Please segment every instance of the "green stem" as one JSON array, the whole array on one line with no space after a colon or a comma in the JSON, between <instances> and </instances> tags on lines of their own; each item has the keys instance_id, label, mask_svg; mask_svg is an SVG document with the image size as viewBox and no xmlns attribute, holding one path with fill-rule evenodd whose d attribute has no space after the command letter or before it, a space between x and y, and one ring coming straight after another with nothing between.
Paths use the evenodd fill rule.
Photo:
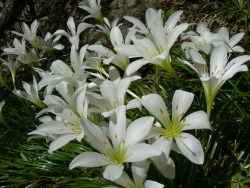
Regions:
<instances>
[{"instance_id":1,"label":"green stem","mask_svg":"<svg viewBox=\"0 0 250 188\"><path fill-rule=\"evenodd\" d=\"M4 86L10 91L12 92L12 91L6 83L2 76L1 71L0 74L0 83Z\"/></svg>"},{"instance_id":2,"label":"green stem","mask_svg":"<svg viewBox=\"0 0 250 188\"><path fill-rule=\"evenodd\" d=\"M165 70L171 74L177 81L179 85L180 88L184 90L184 88L185 88L176 72L172 67L171 64L170 60L168 60L166 59L163 67L164 69Z\"/></svg>"},{"instance_id":3,"label":"green stem","mask_svg":"<svg viewBox=\"0 0 250 188\"><path fill-rule=\"evenodd\" d=\"M10 129L12 128L8 125L3 116L1 112L0 114L0 123L1 123L7 127L9 129Z\"/></svg>"},{"instance_id":4,"label":"green stem","mask_svg":"<svg viewBox=\"0 0 250 188\"><path fill-rule=\"evenodd\" d=\"M156 82L156 90L159 95L160 78L159 71L159 66L155 66L155 70Z\"/></svg>"}]
</instances>

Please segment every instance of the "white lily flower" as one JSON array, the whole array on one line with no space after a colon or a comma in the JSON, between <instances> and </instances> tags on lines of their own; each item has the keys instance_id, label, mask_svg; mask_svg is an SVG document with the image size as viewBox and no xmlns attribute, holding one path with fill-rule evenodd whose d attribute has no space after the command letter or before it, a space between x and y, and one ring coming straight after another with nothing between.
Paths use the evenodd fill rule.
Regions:
<instances>
[{"instance_id":1,"label":"white lily flower","mask_svg":"<svg viewBox=\"0 0 250 188\"><path fill-rule=\"evenodd\" d=\"M77 31L76 28L75 23L73 17L69 17L68 22L67 20L67 25L70 33L68 33L65 31L60 29L56 31L53 35L61 35L67 37L72 45L76 45L75 46L78 51L79 45L79 41L80 41L79 37L82 32L87 29L93 26L90 24L84 23L80 23L77 28Z\"/></svg>"},{"instance_id":2,"label":"white lily flower","mask_svg":"<svg viewBox=\"0 0 250 188\"><path fill-rule=\"evenodd\" d=\"M101 13L101 4L100 6L101 0L84 0L77 5L79 5L78 7L86 11L91 14L87 17L92 17L98 20L102 23L103 19L103 17ZM85 18L86 20L86 17Z\"/></svg>"},{"instance_id":3,"label":"white lily flower","mask_svg":"<svg viewBox=\"0 0 250 188\"><path fill-rule=\"evenodd\" d=\"M143 161L141 162L133 163L131 167L131 169L133 177L134 180L130 180L132 179L127 175L127 173L123 171L122 175L117 179L113 182L117 183L117 184L127 188L163 188L164 186L164 185L157 182L156 181L146 180L147 173L150 163L146 162L147 161Z\"/></svg>"},{"instance_id":4,"label":"white lily flower","mask_svg":"<svg viewBox=\"0 0 250 188\"><path fill-rule=\"evenodd\" d=\"M12 92L19 97L24 98L24 99L29 101L33 103L42 108L44 107L44 105L40 99L39 95L38 94L38 93L41 88L41 87L37 82L34 76L33 79L33 85L28 84L28 83L23 81L22 84L23 82L23 86L25 90L25 91L16 90L16 89Z\"/></svg>"},{"instance_id":5,"label":"white lily flower","mask_svg":"<svg viewBox=\"0 0 250 188\"><path fill-rule=\"evenodd\" d=\"M29 52L26 51L26 44L25 40L22 40L21 42L17 39L15 38L13 42L14 48L8 47L10 48L4 48L3 50L5 54L10 55L17 55L18 57L16 58L20 63L30 65L28 66L33 67L35 63L37 63L38 62L40 58L34 49L32 48L33 49Z\"/></svg>"},{"instance_id":6,"label":"white lily flower","mask_svg":"<svg viewBox=\"0 0 250 188\"><path fill-rule=\"evenodd\" d=\"M60 44L58 44L58 42L61 37L60 35L56 36L53 40L53 35L49 32L47 32L44 38L43 40L42 38L42 44L39 44L39 46L46 51L51 52L54 50L62 50L64 47L64 45Z\"/></svg>"},{"instance_id":7,"label":"white lily flower","mask_svg":"<svg viewBox=\"0 0 250 188\"><path fill-rule=\"evenodd\" d=\"M20 66L19 62L15 60L15 62L10 54L9 56L8 54L8 59L7 61L1 58L0 59L9 69L11 73L12 77L12 79L14 87L15 87L15 83L16 71L19 66Z\"/></svg>"},{"instance_id":8,"label":"white lily flower","mask_svg":"<svg viewBox=\"0 0 250 188\"><path fill-rule=\"evenodd\" d=\"M218 31L219 36L220 34L225 40L225 42L213 42L213 45L217 47L221 45L224 45L226 48L228 52L244 52L244 49L240 46L236 45L243 37L245 33L242 32L235 35L230 39L229 37L229 33L227 28L223 27Z\"/></svg>"},{"instance_id":9,"label":"white lily flower","mask_svg":"<svg viewBox=\"0 0 250 188\"><path fill-rule=\"evenodd\" d=\"M194 63L194 65L187 61L182 60L182 62L186 64L196 71L196 72L200 78L201 81L205 92L207 104L207 112L210 117L213 102L218 91L223 84L229 79L234 76L237 72L248 71L248 69L247 65L242 64L250 60L250 55L245 55L237 57L233 59L228 62L228 57L227 50L225 46L220 46L214 49L213 50L210 59L210 66L209 68L205 60L200 53L195 50L190 50L190 54L192 59Z\"/></svg>"},{"instance_id":10,"label":"white lily flower","mask_svg":"<svg viewBox=\"0 0 250 188\"><path fill-rule=\"evenodd\" d=\"M82 117L86 117L87 113L85 104L86 100L85 94L86 92L87 84L85 84L77 89L75 90L73 86L70 84L66 82L62 82L55 86L57 91L62 97L62 98L56 95L47 95L44 100L43 102L49 107L49 111L51 111L51 109L56 109L70 108L76 114L81 118ZM40 115L45 112L41 112L36 116L40 116ZM53 110L52 111L53 114Z\"/></svg>"},{"instance_id":11,"label":"white lily flower","mask_svg":"<svg viewBox=\"0 0 250 188\"><path fill-rule=\"evenodd\" d=\"M106 166L103 175L107 179L113 181L119 178L122 174L124 168L123 164L127 162L138 162L146 159L150 157L160 155L161 151L150 145L143 143L142 142L151 129L153 122L153 117L143 117L138 119L134 121L127 127L126 123L127 121L125 113L126 111L126 106L121 106L115 111L116 115L116 123L110 121L109 126L109 133L111 141L110 142L103 130L99 127L88 120L83 118L82 122L86 133L87 138L90 142L100 153L96 152L85 152L75 157L68 167L71 169L77 167L93 167Z\"/></svg>"},{"instance_id":12,"label":"white lily flower","mask_svg":"<svg viewBox=\"0 0 250 188\"><path fill-rule=\"evenodd\" d=\"M204 154L202 146L199 140L190 134L182 131L197 129L211 129L211 126L208 117L206 113L202 111L198 111L191 114L187 116L184 116L193 101L194 95L191 93L179 90L175 91L172 103L172 120L170 119L168 111L163 99L160 95L156 94L150 94L142 97L141 101L143 106L162 123L163 127L155 127L155 131L158 132L159 137L153 145L161 149L168 159L172 143L175 141L179 149L184 156L194 163L199 164L203 164L204 160Z\"/></svg>"},{"instance_id":13,"label":"white lily flower","mask_svg":"<svg viewBox=\"0 0 250 188\"><path fill-rule=\"evenodd\" d=\"M125 71L127 67L129 64L129 59L127 55L124 55L120 53L116 53L115 51L101 45L92 45L87 49L97 52L103 61L104 64L108 64L107 65L111 63L119 67L120 68ZM124 41L124 39L121 31L119 27L117 26L116 26L112 28L110 33L109 35L111 43L115 49L116 45L117 46L124 44L129 44L131 36L135 33L134 31L130 31L125 39Z\"/></svg>"},{"instance_id":14,"label":"white lily flower","mask_svg":"<svg viewBox=\"0 0 250 188\"><path fill-rule=\"evenodd\" d=\"M127 16L124 18L126 19L134 24L139 30L135 30L147 36L145 37L139 36L135 36L131 37L132 42L133 40L134 45L119 45L114 48L119 53L126 55L130 57L143 57L141 59L134 61L127 67L126 72L127 75L131 75L139 69L144 65L151 63L159 66L163 68L167 71L176 76L176 74L172 67L170 63L171 59L169 52L174 43L177 39L180 34L185 30L186 30L189 24L185 23L175 26L182 12L181 10L177 12L168 19L164 27L161 15L161 9L157 13L154 9L149 8L146 12L147 27L139 20L135 18Z\"/></svg>"},{"instance_id":15,"label":"white lily flower","mask_svg":"<svg viewBox=\"0 0 250 188\"><path fill-rule=\"evenodd\" d=\"M83 62L87 49L89 45L85 45L82 47L81 48L79 54L78 53L75 46L73 44L71 47L71 51L70 56L71 64L75 72L77 72L78 69L85 68L85 64L83 64Z\"/></svg>"},{"instance_id":16,"label":"white lily flower","mask_svg":"<svg viewBox=\"0 0 250 188\"><path fill-rule=\"evenodd\" d=\"M47 95L44 100L44 104L46 104L49 108L44 109L38 113L36 117L38 117L45 113L49 112L56 115L56 120L49 118L45 117L39 119L42 119L44 123L38 126L36 130L29 133L29 135L37 135L48 138L53 141L50 145L49 152L50 153L62 147L72 140L76 140L80 142L84 136L84 131L79 119L84 117L87 118L88 114L88 102L85 96L87 84L79 88L75 91L72 85L66 82L62 82L56 86L57 91L62 97L62 98L56 95Z\"/></svg>"},{"instance_id":17,"label":"white lily flower","mask_svg":"<svg viewBox=\"0 0 250 188\"><path fill-rule=\"evenodd\" d=\"M5 54L17 55L20 56L25 54L27 53L26 48L26 41L22 39L21 41L21 43L18 39L14 38L13 43L14 48L8 47L9 48L5 48L2 50L6 53Z\"/></svg>"},{"instance_id":18,"label":"white lily flower","mask_svg":"<svg viewBox=\"0 0 250 188\"><path fill-rule=\"evenodd\" d=\"M100 24L96 24L96 25L100 30L100 31L104 33L108 36L110 36L110 33L112 29L113 28L117 26L118 27L123 24L118 24L118 20L120 19L117 18L110 23L110 22L105 16L103 19L105 24L101 25Z\"/></svg>"},{"instance_id":19,"label":"white lily flower","mask_svg":"<svg viewBox=\"0 0 250 188\"><path fill-rule=\"evenodd\" d=\"M104 117L108 117L112 115L117 108L122 105L125 105L125 101L127 90L131 83L133 81L142 78L138 76L134 76L121 79L119 74L116 74L117 77L113 81L107 80L103 81L100 85L100 91L101 95L91 92L88 93L88 97L90 104L91 104L98 108L91 109L95 112L100 112ZM127 109L138 108L140 108L140 102L136 99L129 101L127 105L126 104ZM113 77L113 75L110 76Z\"/></svg>"},{"instance_id":20,"label":"white lily flower","mask_svg":"<svg viewBox=\"0 0 250 188\"><path fill-rule=\"evenodd\" d=\"M31 28L29 28L29 27L26 23L22 23L22 29L24 34L13 31L11 32L17 35L22 37L28 41L29 41L32 46L32 47L36 48L36 35L39 24L40 23L36 20L34 20L31 25Z\"/></svg>"},{"instance_id":21,"label":"white lily flower","mask_svg":"<svg viewBox=\"0 0 250 188\"><path fill-rule=\"evenodd\" d=\"M83 46L80 50L79 54L77 53L76 48L73 44L71 50L70 56L71 64L73 68L73 70L71 70L71 69L67 64L60 60L57 60L53 61L50 68L52 72L46 72L40 69L34 69L42 76L42 80L39 83L43 86L52 85L56 85L61 82L64 81L72 84L76 86L77 88L78 84L80 86L84 84L89 74L85 72L85 65L83 62L88 45Z\"/></svg>"},{"instance_id":22,"label":"white lily flower","mask_svg":"<svg viewBox=\"0 0 250 188\"><path fill-rule=\"evenodd\" d=\"M76 139L78 142L82 142L81 141L84 136L84 131L81 125L79 116L73 111L69 108L65 108L60 112L55 112L53 113L62 119L61 121L48 121L38 126L36 130L29 133L27 134L30 135L39 135L43 137L47 137L53 140L51 144L50 145L48 152L51 153L56 150L62 147L71 141Z\"/></svg>"},{"instance_id":23,"label":"white lily flower","mask_svg":"<svg viewBox=\"0 0 250 188\"><path fill-rule=\"evenodd\" d=\"M189 53L190 49L195 49L195 50L204 52L206 54L211 54L212 48L212 44L215 42L220 42L225 43L225 38L223 38L220 34L216 33L212 33L208 27L208 23L204 22L197 24L196 32L191 31L183 34L182 38L185 39L189 38L192 41L190 42L183 42L182 45L182 50L184 50L186 54L186 56L189 60L190 56Z\"/></svg>"}]
</instances>

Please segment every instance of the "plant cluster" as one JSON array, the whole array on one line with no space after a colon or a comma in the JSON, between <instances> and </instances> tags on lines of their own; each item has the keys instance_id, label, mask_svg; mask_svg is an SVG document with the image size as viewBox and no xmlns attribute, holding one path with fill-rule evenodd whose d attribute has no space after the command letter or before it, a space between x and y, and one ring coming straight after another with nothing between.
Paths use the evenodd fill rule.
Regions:
<instances>
[{"instance_id":1,"label":"plant cluster","mask_svg":"<svg viewBox=\"0 0 250 188\"><path fill-rule=\"evenodd\" d=\"M67 22L68 31L60 29L52 34L48 32L44 37L37 36L37 31L39 24L36 19L29 28L24 22L22 26L23 33L12 32L22 39L15 38L12 47L3 48L3 56L7 58L1 60L9 69L12 77L13 87L13 92L18 98L22 98L36 105L31 109L37 112L36 117L41 123L32 131L28 133L30 139L43 138L49 143L48 152L52 155L76 140L84 144L88 143L91 147L76 155L69 165L69 169L103 167L102 177L115 183L107 187L145 188L164 187L165 180L155 179L148 175L154 171L160 174L165 179L174 179L181 169L179 161L185 158L197 165L203 165L208 155L208 150L213 129L211 121L211 114L216 97L220 89L225 82L239 72L248 71L248 67L244 64L250 60L250 55L236 55L245 51L238 44L244 35L243 31L231 37L227 29L223 27L216 32L211 32L206 23L198 23L195 31L187 31L191 24L179 22L183 11L176 11L165 21L162 16L162 10L155 10L149 7L145 14L146 24L131 16L123 17L132 24L125 37L121 30L117 18L112 22L102 15L101 11L100 0L88 0L79 3L79 7L89 13L77 27L72 16ZM180 75L182 70L177 70L172 66L173 58L181 66L187 65L186 69L194 70L201 82L203 89L199 89L199 96L204 94L206 101L206 113L200 108L192 108L192 102L198 100L197 95L187 91ZM137 83L145 79L139 70L149 64L154 69L155 87L145 93L135 89ZM91 28L105 35L108 46L98 43L81 45L80 40L80 34ZM19 89L16 85L16 71L23 66L27 66L31 68L33 75L33 84L23 82L24 91ZM166 74L175 79L178 89L169 93L162 94L162 74ZM65 48L59 41L61 37L66 37L71 45L69 58L65 56L57 57L55 51L61 51ZM178 57L171 50L178 39L182 40L181 48L183 55ZM54 59L48 69L44 68L43 63L48 57ZM90 24L85 22L89 17L97 20L99 24ZM1 112L0 119L2 124L9 126ZM10 89L1 76L1 85ZM4 100L0 105L0 113L4 105Z\"/></svg>"}]
</instances>

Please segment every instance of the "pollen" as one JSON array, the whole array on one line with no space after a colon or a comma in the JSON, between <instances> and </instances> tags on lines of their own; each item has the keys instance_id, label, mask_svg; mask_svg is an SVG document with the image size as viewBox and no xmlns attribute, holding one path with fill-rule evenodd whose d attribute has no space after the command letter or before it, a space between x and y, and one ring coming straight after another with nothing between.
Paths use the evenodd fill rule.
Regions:
<instances>
[{"instance_id":1,"label":"pollen","mask_svg":"<svg viewBox=\"0 0 250 188\"><path fill-rule=\"evenodd\" d=\"M107 142L105 141L102 143L107 144Z\"/></svg>"},{"instance_id":2,"label":"pollen","mask_svg":"<svg viewBox=\"0 0 250 188\"><path fill-rule=\"evenodd\" d=\"M221 74L223 77L225 73L223 72Z\"/></svg>"},{"instance_id":3,"label":"pollen","mask_svg":"<svg viewBox=\"0 0 250 188\"><path fill-rule=\"evenodd\" d=\"M117 45L117 42L115 40L114 44Z\"/></svg>"},{"instance_id":4,"label":"pollen","mask_svg":"<svg viewBox=\"0 0 250 188\"><path fill-rule=\"evenodd\" d=\"M160 109L160 113L163 114L163 111L161 107Z\"/></svg>"},{"instance_id":5,"label":"pollen","mask_svg":"<svg viewBox=\"0 0 250 188\"><path fill-rule=\"evenodd\" d=\"M176 110L178 110L179 106L177 104L176 106Z\"/></svg>"},{"instance_id":6,"label":"pollen","mask_svg":"<svg viewBox=\"0 0 250 188\"><path fill-rule=\"evenodd\" d=\"M71 111L70 114L71 117L73 115Z\"/></svg>"},{"instance_id":7,"label":"pollen","mask_svg":"<svg viewBox=\"0 0 250 188\"><path fill-rule=\"evenodd\" d=\"M217 68L217 64L215 67L215 71Z\"/></svg>"},{"instance_id":8,"label":"pollen","mask_svg":"<svg viewBox=\"0 0 250 188\"><path fill-rule=\"evenodd\" d=\"M115 138L118 138L118 136L119 135L115 134Z\"/></svg>"},{"instance_id":9,"label":"pollen","mask_svg":"<svg viewBox=\"0 0 250 188\"><path fill-rule=\"evenodd\" d=\"M183 120L184 123L186 121L186 117L184 117Z\"/></svg>"}]
</instances>

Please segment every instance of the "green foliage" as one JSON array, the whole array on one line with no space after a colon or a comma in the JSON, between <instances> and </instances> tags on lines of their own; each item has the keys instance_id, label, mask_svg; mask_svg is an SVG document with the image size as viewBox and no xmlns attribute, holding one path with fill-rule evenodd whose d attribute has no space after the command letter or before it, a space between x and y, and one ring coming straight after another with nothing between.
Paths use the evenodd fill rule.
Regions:
<instances>
[{"instance_id":1,"label":"green foliage","mask_svg":"<svg viewBox=\"0 0 250 188\"><path fill-rule=\"evenodd\" d=\"M248 0L228 0L224 1L212 1L204 6L202 10L214 10L207 15L212 17L210 25L211 24L216 21L219 22L223 22L232 30L236 31L243 30L246 34L245 45L248 45L249 38L250 32L250 1Z\"/></svg>"}]
</instances>

